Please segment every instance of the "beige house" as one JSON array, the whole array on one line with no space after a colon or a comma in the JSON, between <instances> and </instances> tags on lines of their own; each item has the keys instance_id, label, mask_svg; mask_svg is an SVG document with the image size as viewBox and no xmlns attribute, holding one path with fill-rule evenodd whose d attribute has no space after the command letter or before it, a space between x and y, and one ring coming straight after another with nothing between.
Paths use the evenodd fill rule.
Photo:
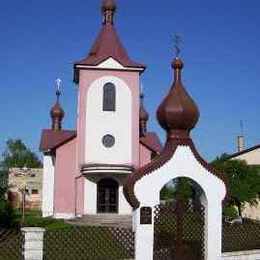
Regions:
<instances>
[{"instance_id":1,"label":"beige house","mask_svg":"<svg viewBox=\"0 0 260 260\"><path fill-rule=\"evenodd\" d=\"M239 136L238 139L238 152L233 154L229 157L231 159L242 160L246 161L248 165L256 166L260 166L260 144L247 149L244 149L244 140L243 136ZM247 204L243 211L243 217L260 220L260 203L259 201L258 206L254 207L253 205L253 207ZM260 189L259 192L260 194Z\"/></svg>"},{"instance_id":2,"label":"beige house","mask_svg":"<svg viewBox=\"0 0 260 260\"><path fill-rule=\"evenodd\" d=\"M42 197L42 181L43 169L17 168L10 168L9 171L9 178L8 182L9 188L9 198L15 208L20 208L22 204L22 196L24 190L25 192L25 207L28 209L41 209Z\"/></svg>"}]
</instances>

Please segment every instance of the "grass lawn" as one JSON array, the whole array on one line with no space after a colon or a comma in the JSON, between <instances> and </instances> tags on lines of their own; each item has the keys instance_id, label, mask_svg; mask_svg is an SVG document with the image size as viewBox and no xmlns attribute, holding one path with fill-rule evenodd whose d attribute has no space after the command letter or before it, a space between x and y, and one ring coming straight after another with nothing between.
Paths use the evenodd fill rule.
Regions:
<instances>
[{"instance_id":1,"label":"grass lawn","mask_svg":"<svg viewBox=\"0 0 260 260\"><path fill-rule=\"evenodd\" d=\"M41 216L41 212L39 211L27 211L25 215L25 219L24 223L21 224L21 226L26 227L41 227L46 229L47 230L55 230L68 228L68 229L73 227L71 225L64 222L64 220L60 220L51 218L42 218Z\"/></svg>"}]
</instances>

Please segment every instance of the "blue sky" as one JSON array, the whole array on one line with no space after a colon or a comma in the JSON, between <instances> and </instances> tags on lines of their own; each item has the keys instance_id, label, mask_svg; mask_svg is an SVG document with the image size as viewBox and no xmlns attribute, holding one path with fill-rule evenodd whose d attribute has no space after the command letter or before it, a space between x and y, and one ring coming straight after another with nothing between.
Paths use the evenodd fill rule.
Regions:
<instances>
[{"instance_id":1,"label":"blue sky","mask_svg":"<svg viewBox=\"0 0 260 260\"><path fill-rule=\"evenodd\" d=\"M185 0L180 1L170 0L159 1L137 0L118 0L119 9L116 18L116 25L122 40L132 59L145 63L148 67L142 78L146 96L145 103L151 117L149 129L157 132L164 140L164 132L160 129L155 116L155 112L163 97L169 89L172 79L170 63L173 58L173 47L172 38L175 33L182 35L184 42L182 56L185 62L184 81L186 88L199 105L201 115L199 123L193 133L193 138L200 152L209 160L224 152L232 153L236 150L235 138L240 132L239 121L243 120L247 147L260 143L259 91L260 83L260 36L259 32L260 22L260 0L220 0L216 1L200 0L195 1ZM38 151L41 129L50 126L49 110L54 101L54 82L57 77L62 78L64 84L62 102L66 115L64 128L75 128L76 104L77 90L72 81L73 62L85 56L99 31L101 22L99 0L76 0L72 1L50 0L41 1L25 0L1 1L0 14L0 87L1 91L0 112L0 151L3 151L5 141L9 138L20 138L36 152Z\"/></svg>"}]
</instances>

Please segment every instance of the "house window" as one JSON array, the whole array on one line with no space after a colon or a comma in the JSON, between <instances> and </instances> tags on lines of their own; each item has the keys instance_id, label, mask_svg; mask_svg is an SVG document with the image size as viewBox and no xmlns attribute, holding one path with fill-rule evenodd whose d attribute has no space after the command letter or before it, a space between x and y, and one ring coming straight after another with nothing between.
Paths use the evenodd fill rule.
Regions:
<instances>
[{"instance_id":1,"label":"house window","mask_svg":"<svg viewBox=\"0 0 260 260\"><path fill-rule=\"evenodd\" d=\"M116 109L116 92L115 85L111 83L106 83L103 88L103 111L115 111Z\"/></svg>"}]
</instances>

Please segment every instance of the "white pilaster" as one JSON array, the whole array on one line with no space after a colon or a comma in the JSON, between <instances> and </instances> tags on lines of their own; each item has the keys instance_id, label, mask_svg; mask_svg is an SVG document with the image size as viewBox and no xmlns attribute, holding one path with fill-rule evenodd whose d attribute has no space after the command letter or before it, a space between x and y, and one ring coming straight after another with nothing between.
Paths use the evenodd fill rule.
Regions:
<instances>
[{"instance_id":1,"label":"white pilaster","mask_svg":"<svg viewBox=\"0 0 260 260\"><path fill-rule=\"evenodd\" d=\"M90 180L86 178L85 181L85 189L84 198L84 214L91 214L89 215L97 214L97 183L94 181Z\"/></svg>"},{"instance_id":2,"label":"white pilaster","mask_svg":"<svg viewBox=\"0 0 260 260\"><path fill-rule=\"evenodd\" d=\"M132 208L124 196L123 191L123 187L121 184L119 187L119 214L122 215L130 215L132 212Z\"/></svg>"},{"instance_id":3,"label":"white pilaster","mask_svg":"<svg viewBox=\"0 0 260 260\"><path fill-rule=\"evenodd\" d=\"M54 168L53 157L50 155L44 155L43 162L43 178L42 197L42 216L45 217L53 216L54 200Z\"/></svg>"},{"instance_id":4,"label":"white pilaster","mask_svg":"<svg viewBox=\"0 0 260 260\"><path fill-rule=\"evenodd\" d=\"M135 213L134 215L135 221L133 221L137 224L135 228L135 260L145 260L143 259L152 260L153 258L153 254L154 234L154 225L140 225L140 207Z\"/></svg>"}]
</instances>

